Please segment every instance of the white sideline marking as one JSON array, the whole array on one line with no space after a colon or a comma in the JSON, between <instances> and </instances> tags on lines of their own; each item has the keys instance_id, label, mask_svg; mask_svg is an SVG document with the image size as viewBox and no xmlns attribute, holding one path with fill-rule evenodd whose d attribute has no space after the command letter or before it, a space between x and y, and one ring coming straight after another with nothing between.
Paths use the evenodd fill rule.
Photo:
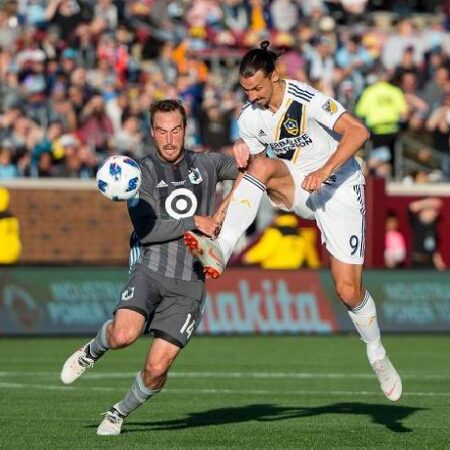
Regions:
<instances>
[{"instance_id":1,"label":"white sideline marking","mask_svg":"<svg viewBox=\"0 0 450 450\"><path fill-rule=\"evenodd\" d=\"M251 378L262 379L356 379L371 379L375 376L371 373L306 373L302 372L296 373L235 372L234 372L170 372L168 377L179 378L224 378L247 379ZM119 372L97 373L88 372L85 376L86 379L117 379L134 377L137 372ZM413 373L407 374L401 373L402 379L421 380L450 380L450 374L425 374ZM33 377L54 378L59 376L59 372L32 372ZM20 377L24 376L29 377L29 373L4 371L0 373L0 377Z\"/></svg>"},{"instance_id":2,"label":"white sideline marking","mask_svg":"<svg viewBox=\"0 0 450 450\"><path fill-rule=\"evenodd\" d=\"M345 391L333 390L329 391L325 390L316 391L308 390L247 390L225 389L165 389L161 392L172 394L210 394L233 395L240 395L244 394L251 395L286 395L290 396L294 395L307 396L305 395L321 396L325 394L335 396L380 396L380 391ZM117 387L88 387L84 386L76 387L72 386L17 383L0 382L0 388L7 389L31 389L54 390L69 390L74 391L78 390L91 391L117 391ZM419 397L450 396L450 392L404 392L403 396Z\"/></svg>"}]
</instances>

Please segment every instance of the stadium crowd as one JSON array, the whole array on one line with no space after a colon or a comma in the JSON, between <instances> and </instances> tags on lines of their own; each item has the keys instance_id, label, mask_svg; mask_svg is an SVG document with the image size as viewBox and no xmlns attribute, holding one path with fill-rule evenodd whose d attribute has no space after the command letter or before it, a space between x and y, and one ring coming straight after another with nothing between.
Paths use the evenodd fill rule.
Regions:
<instances>
[{"instance_id":1,"label":"stadium crowd","mask_svg":"<svg viewBox=\"0 0 450 450\"><path fill-rule=\"evenodd\" d=\"M368 0L224 0L49 0L1 0L0 5L0 179L19 177L92 177L101 161L110 154L121 153L140 158L150 145L148 113L151 102L165 97L182 99L189 113L186 145L198 151L228 151L237 134L236 118L245 99L237 83L237 65L243 52L269 38L274 49L282 53L279 63L281 75L309 82L338 100L364 120L373 135L363 155L367 172L392 179L397 168L395 146L399 136L406 136L416 143L409 156L413 163L409 173L401 172L404 181L423 182L446 180L450 177L449 150L450 122L450 2L428 2L428 7L440 3L440 14L414 14L405 1L389 1L390 15L375 11Z\"/></svg>"}]
</instances>

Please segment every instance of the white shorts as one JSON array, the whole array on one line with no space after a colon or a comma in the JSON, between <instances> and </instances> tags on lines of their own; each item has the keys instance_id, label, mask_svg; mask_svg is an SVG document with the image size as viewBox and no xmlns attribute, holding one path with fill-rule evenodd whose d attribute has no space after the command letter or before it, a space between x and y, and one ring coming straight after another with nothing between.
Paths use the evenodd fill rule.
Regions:
<instances>
[{"instance_id":1,"label":"white shorts","mask_svg":"<svg viewBox=\"0 0 450 450\"><path fill-rule=\"evenodd\" d=\"M300 217L307 219L315 220L321 233L321 240L331 255L344 263L360 265L364 263L365 241L365 210L364 185L342 185L336 186L323 184L320 192L309 193L300 187L305 176L298 168L288 161L284 161L288 167L295 184L295 196L293 205L290 209L284 208L283 209L293 212Z\"/></svg>"}]
</instances>

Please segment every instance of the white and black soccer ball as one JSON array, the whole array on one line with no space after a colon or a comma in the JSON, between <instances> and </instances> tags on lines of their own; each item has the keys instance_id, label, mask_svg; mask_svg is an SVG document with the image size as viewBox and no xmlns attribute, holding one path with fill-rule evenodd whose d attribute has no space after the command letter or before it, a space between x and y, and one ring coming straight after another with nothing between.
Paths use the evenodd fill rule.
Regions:
<instances>
[{"instance_id":1,"label":"white and black soccer ball","mask_svg":"<svg viewBox=\"0 0 450 450\"><path fill-rule=\"evenodd\" d=\"M103 195L109 199L115 201L125 201L136 195L141 183L141 171L139 165L136 161L129 157L121 155L115 155L106 159L97 172L96 179L98 188Z\"/></svg>"}]
</instances>

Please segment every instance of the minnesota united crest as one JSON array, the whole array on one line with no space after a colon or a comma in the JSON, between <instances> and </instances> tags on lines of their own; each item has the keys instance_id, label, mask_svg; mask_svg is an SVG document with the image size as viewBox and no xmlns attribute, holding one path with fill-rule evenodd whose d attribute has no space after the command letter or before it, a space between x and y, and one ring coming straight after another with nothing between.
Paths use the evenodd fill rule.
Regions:
<instances>
[{"instance_id":1,"label":"minnesota united crest","mask_svg":"<svg viewBox=\"0 0 450 450\"><path fill-rule=\"evenodd\" d=\"M194 184L200 184L203 180L202 176L198 168L192 167L191 167L189 171L189 175L188 177L191 183Z\"/></svg>"}]
</instances>

